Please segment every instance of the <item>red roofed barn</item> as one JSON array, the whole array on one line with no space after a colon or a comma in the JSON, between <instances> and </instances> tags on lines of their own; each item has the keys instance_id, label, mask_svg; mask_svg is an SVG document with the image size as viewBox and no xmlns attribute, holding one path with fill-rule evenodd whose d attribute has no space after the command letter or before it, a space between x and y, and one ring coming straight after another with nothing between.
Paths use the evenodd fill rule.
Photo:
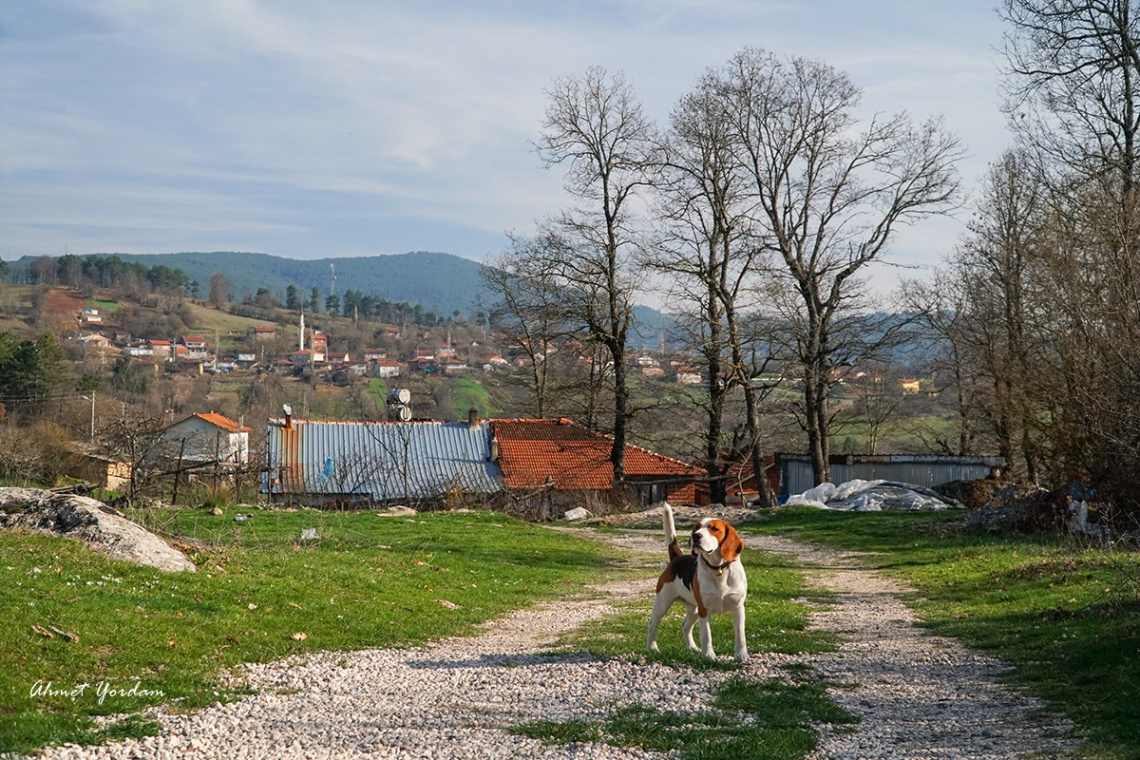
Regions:
<instances>
[{"instance_id":1,"label":"red roofed barn","mask_svg":"<svg viewBox=\"0 0 1140 760\"><path fill-rule=\"evenodd\" d=\"M492 437L491 446L492 456L499 464L505 487L516 494L528 494L544 512L551 513L566 505L581 506L584 498L603 499L613 488L613 469L610 458L613 442L611 438L588 430L567 419L497 419L491 421ZM668 500L676 502L699 503L696 484L702 475L700 470L683 462L628 444L625 453L626 482L637 492L641 502L647 504Z\"/></svg>"}]
</instances>

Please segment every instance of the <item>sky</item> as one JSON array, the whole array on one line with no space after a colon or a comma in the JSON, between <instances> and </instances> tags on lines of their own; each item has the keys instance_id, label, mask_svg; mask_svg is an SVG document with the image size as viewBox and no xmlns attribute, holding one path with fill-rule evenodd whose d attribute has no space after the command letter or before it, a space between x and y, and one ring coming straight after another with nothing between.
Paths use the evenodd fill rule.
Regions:
<instances>
[{"instance_id":1,"label":"sky","mask_svg":"<svg viewBox=\"0 0 1140 760\"><path fill-rule=\"evenodd\" d=\"M824 60L844 72L864 91L864 114L908 112L918 121L940 114L968 152L959 169L967 192L1010 143L998 97L1001 27L994 0L455 0L5 0L0 5L0 258L106 252L251 251L304 259L438 250L478 260L504 250L508 233L529 234L537 220L570 205L559 169L546 170L534 149L552 80L598 65L624 74L635 88L649 117L661 123L706 68L721 65L745 46ZM887 289L902 276L920 276L960 241L968 211L952 219L933 219L901 232L874 278L875 287Z\"/></svg>"}]
</instances>

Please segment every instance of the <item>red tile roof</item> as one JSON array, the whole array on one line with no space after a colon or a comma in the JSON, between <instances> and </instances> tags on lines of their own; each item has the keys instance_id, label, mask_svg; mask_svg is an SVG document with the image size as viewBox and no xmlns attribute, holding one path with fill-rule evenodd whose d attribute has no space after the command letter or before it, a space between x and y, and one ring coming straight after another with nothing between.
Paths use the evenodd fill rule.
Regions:
<instances>
[{"instance_id":1,"label":"red tile roof","mask_svg":"<svg viewBox=\"0 0 1140 760\"><path fill-rule=\"evenodd\" d=\"M209 413L198 413L193 416L201 419L220 428L232 433L245 432L250 432L252 428L245 426L241 426L236 422L220 414L211 412Z\"/></svg>"},{"instance_id":2,"label":"red tile roof","mask_svg":"<svg viewBox=\"0 0 1140 760\"><path fill-rule=\"evenodd\" d=\"M505 485L514 488L539 486L551 481L556 489L574 490L579 489L599 490L612 488L613 470L610 460L612 441L610 437L589 431L568 419L498 419L491 421L492 435L498 446L499 462ZM632 445L626 445L625 463L626 477L699 477L701 472L685 463Z\"/></svg>"}]
</instances>

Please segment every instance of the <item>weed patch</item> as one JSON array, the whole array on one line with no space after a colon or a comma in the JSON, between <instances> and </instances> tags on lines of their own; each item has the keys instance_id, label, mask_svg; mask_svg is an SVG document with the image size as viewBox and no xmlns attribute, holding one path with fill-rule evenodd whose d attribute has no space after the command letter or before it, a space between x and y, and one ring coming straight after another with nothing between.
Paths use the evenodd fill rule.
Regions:
<instances>
[{"instance_id":1,"label":"weed patch","mask_svg":"<svg viewBox=\"0 0 1140 760\"><path fill-rule=\"evenodd\" d=\"M814 728L819 723L846 724L858 720L828 700L822 684L789 685L775 680L756 682L731 677L720 686L710 709L694 712L660 711L639 705L619 707L602 721L533 722L514 728L514 732L554 744L589 742L667 752L678 752L681 757L694 760L731 757L744 759L797 760L806 756L818 744Z\"/></svg>"}]
</instances>

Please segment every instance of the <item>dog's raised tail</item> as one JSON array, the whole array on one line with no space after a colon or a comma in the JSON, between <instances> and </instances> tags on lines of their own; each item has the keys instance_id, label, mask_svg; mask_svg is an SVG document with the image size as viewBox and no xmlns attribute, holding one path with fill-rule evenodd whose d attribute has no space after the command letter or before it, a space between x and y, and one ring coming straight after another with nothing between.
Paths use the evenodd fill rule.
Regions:
<instances>
[{"instance_id":1,"label":"dog's raised tail","mask_svg":"<svg viewBox=\"0 0 1140 760\"><path fill-rule=\"evenodd\" d=\"M675 528L673 511L671 505L666 501L663 506L662 517L665 536L665 540L669 554L671 560L684 555L677 539Z\"/></svg>"}]
</instances>

